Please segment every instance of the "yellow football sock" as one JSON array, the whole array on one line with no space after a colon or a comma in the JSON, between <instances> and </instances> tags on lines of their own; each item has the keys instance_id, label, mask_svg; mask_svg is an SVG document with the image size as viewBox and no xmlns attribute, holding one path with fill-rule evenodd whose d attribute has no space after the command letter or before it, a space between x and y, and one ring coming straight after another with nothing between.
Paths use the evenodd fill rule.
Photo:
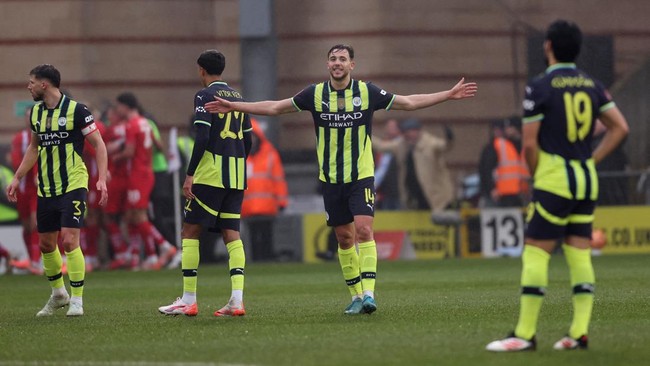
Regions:
<instances>
[{"instance_id":1,"label":"yellow football sock","mask_svg":"<svg viewBox=\"0 0 650 366\"><path fill-rule=\"evenodd\" d=\"M182 260L181 258L183 277L183 286L184 292L196 293L197 287L197 274L200 257L199 256L199 239L183 239L182 242Z\"/></svg>"},{"instance_id":2,"label":"yellow football sock","mask_svg":"<svg viewBox=\"0 0 650 366\"><path fill-rule=\"evenodd\" d=\"M359 243L359 257L361 281L363 291L370 291L374 293L377 267L377 253L376 244L374 240L362 243Z\"/></svg>"},{"instance_id":3,"label":"yellow football sock","mask_svg":"<svg viewBox=\"0 0 650 366\"><path fill-rule=\"evenodd\" d=\"M592 312L594 294L595 276L591 259L591 249L580 249L567 245L563 245L564 254L570 271L571 284L573 288L573 320L569 332L569 336L575 339L588 334L588 328Z\"/></svg>"},{"instance_id":4,"label":"yellow football sock","mask_svg":"<svg viewBox=\"0 0 650 366\"><path fill-rule=\"evenodd\" d=\"M354 296L361 296L362 292L361 280L360 279L359 256L354 246L348 249L342 249L339 247L338 251L339 261L342 269L343 275L351 295Z\"/></svg>"},{"instance_id":5,"label":"yellow football sock","mask_svg":"<svg viewBox=\"0 0 650 366\"><path fill-rule=\"evenodd\" d=\"M229 265L231 282L232 290L243 290L244 286L244 278L245 258L245 254L243 244L241 240L236 240L226 244L229 255Z\"/></svg>"},{"instance_id":6,"label":"yellow football sock","mask_svg":"<svg viewBox=\"0 0 650 366\"><path fill-rule=\"evenodd\" d=\"M49 253L42 253L43 263L44 272L47 277L52 288L64 288L64 283L62 275L62 257L57 247L53 252Z\"/></svg>"},{"instance_id":7,"label":"yellow football sock","mask_svg":"<svg viewBox=\"0 0 650 366\"><path fill-rule=\"evenodd\" d=\"M70 252L66 252L68 275L70 283L71 289L71 295L74 297L82 297L83 293L85 274L85 261L83 253L80 247L78 247Z\"/></svg>"},{"instance_id":8,"label":"yellow football sock","mask_svg":"<svg viewBox=\"0 0 650 366\"><path fill-rule=\"evenodd\" d=\"M525 245L522 257L522 274L521 278L522 294L520 298L520 310L519 319L515 331L515 336L529 340L535 335L537 323L544 296L544 291L548 283L548 266L550 254L540 248L529 245Z\"/></svg>"}]
</instances>

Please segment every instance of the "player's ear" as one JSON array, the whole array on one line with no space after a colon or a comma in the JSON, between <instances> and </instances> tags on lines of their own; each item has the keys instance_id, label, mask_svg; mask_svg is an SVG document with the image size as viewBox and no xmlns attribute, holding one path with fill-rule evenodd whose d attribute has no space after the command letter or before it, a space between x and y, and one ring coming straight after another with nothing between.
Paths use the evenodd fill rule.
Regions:
<instances>
[{"instance_id":1,"label":"player's ear","mask_svg":"<svg viewBox=\"0 0 650 366\"><path fill-rule=\"evenodd\" d=\"M350 64L350 69L353 70L355 66L355 61L352 60Z\"/></svg>"}]
</instances>

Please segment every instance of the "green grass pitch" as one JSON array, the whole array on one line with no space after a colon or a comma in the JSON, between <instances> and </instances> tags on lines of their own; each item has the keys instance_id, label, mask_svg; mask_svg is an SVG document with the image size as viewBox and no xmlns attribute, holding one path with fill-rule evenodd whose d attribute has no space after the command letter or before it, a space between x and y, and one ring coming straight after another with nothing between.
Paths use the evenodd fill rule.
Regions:
<instances>
[{"instance_id":1,"label":"green grass pitch","mask_svg":"<svg viewBox=\"0 0 650 366\"><path fill-rule=\"evenodd\" d=\"M216 365L552 365L649 365L650 358L650 255L596 257L597 293L591 326L589 351L560 352L552 350L552 344L568 330L571 314L570 289L566 265L562 256L556 254L551 261L549 287L540 318L537 351L517 354L495 354L484 351L485 344L513 330L517 318L520 259L417 261L380 262L377 291L378 311L372 315L344 316L341 312L350 300L338 264L250 264L247 269L245 296L247 315L242 318L216 318L211 314L228 300L230 288L226 265L203 266L199 270L199 315L195 318L162 316L156 307L170 303L183 291L180 271L140 272L94 272L87 276L84 302L86 315L80 318L66 318L64 309L49 318L36 318L35 314L47 300L49 289L45 278L30 276L0 276L0 365Z\"/></svg>"}]
</instances>

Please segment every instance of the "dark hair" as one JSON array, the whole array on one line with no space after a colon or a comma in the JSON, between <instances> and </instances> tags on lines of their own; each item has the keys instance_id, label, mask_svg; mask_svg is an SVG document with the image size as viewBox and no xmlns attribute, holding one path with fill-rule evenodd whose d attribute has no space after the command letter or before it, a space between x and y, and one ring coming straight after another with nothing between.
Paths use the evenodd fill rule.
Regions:
<instances>
[{"instance_id":1,"label":"dark hair","mask_svg":"<svg viewBox=\"0 0 650 366\"><path fill-rule=\"evenodd\" d=\"M327 54L328 59L330 55L333 51L340 50L347 50L349 54L350 59L353 60L354 58L354 50L351 46L344 44L338 44L331 47Z\"/></svg>"},{"instance_id":2,"label":"dark hair","mask_svg":"<svg viewBox=\"0 0 650 366\"><path fill-rule=\"evenodd\" d=\"M131 109L140 109L138 101L134 94L130 92L124 92L117 96L116 100L120 103L124 105L125 105Z\"/></svg>"},{"instance_id":3,"label":"dark hair","mask_svg":"<svg viewBox=\"0 0 650 366\"><path fill-rule=\"evenodd\" d=\"M557 20L550 24L546 33L546 40L550 40L552 50L555 57L558 62L574 62L580 51L582 40L582 34L579 28L575 23L562 20Z\"/></svg>"},{"instance_id":4,"label":"dark hair","mask_svg":"<svg viewBox=\"0 0 650 366\"><path fill-rule=\"evenodd\" d=\"M225 67L225 56L221 52L211 49L213 50L207 50L200 54L197 60L197 64L207 71L207 73L211 75L221 75Z\"/></svg>"},{"instance_id":5,"label":"dark hair","mask_svg":"<svg viewBox=\"0 0 650 366\"><path fill-rule=\"evenodd\" d=\"M33 75L37 79L47 79L54 87L59 88L60 86L61 78L60 73L53 65L49 64L43 64L35 67L30 71L29 75Z\"/></svg>"}]
</instances>

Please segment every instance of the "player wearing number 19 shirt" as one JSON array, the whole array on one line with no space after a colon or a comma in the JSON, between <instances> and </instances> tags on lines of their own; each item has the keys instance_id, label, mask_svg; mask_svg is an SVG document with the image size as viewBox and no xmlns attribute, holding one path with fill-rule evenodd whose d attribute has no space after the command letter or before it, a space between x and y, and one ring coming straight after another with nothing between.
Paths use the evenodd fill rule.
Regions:
<instances>
[{"instance_id":1,"label":"player wearing number 19 shirt","mask_svg":"<svg viewBox=\"0 0 650 366\"><path fill-rule=\"evenodd\" d=\"M521 294L519 320L515 329L508 337L489 343L486 350L500 352L534 350L536 346L535 336L538 317L548 279L548 262L557 240L564 240L563 249L570 272L571 285L573 289L573 320L567 334L553 345L556 350L586 349L588 344L588 327L592 311L595 280L590 251L593 215L598 194L598 179L595 166L621 142L628 130L627 122L601 83L576 67L574 62L580 50L582 35L577 25L559 19L549 26L544 44L544 51L549 66L544 74L532 81L526 88L524 108L523 150L530 170L534 175L534 192L527 216L526 243L522 256ZM602 141L593 152L591 148L593 131L597 118L609 129Z\"/></svg>"},{"instance_id":2,"label":"player wearing number 19 shirt","mask_svg":"<svg viewBox=\"0 0 650 366\"><path fill-rule=\"evenodd\" d=\"M200 55L197 61L199 74L204 88L195 95L194 102L196 139L188 166L186 179L183 185L183 191L187 200L184 211L185 217L182 232L182 254L183 296L170 305L159 307L162 314L195 316L198 312L196 297L197 279L197 271L199 263L199 237L203 228L221 231L229 256L229 268L232 288L231 297L226 305L214 313L215 316L245 316L243 298L245 257L243 245L239 235L240 216L246 182L246 159L251 147L251 122L248 115L240 112L233 112L222 114L212 114L206 111L204 104L218 96L231 101L243 101L242 96L220 79L225 66L225 56L216 50L207 50Z\"/></svg>"},{"instance_id":3,"label":"player wearing number 19 shirt","mask_svg":"<svg viewBox=\"0 0 650 366\"><path fill-rule=\"evenodd\" d=\"M464 83L464 78L451 89L436 93L403 96L390 93L372 84L350 78L355 65L353 48L348 45L339 44L330 48L327 54L327 64L330 80L309 86L293 97L278 101L265 101L252 103L236 102L217 96L216 101L205 104L208 111L224 113L238 111L254 114L273 115L307 110L311 112L314 122L317 141L317 151L319 166L319 178L322 182L323 196L328 225L333 226L339 245L339 259L345 281L352 296L352 301L343 312L347 314L370 314L377 309L374 295L377 263L377 251L373 236L374 196L374 163L372 155L371 128L374 111L381 109L414 110L429 107L446 101L473 97L478 89L475 83ZM354 246L358 242L359 254Z\"/></svg>"}]
</instances>

